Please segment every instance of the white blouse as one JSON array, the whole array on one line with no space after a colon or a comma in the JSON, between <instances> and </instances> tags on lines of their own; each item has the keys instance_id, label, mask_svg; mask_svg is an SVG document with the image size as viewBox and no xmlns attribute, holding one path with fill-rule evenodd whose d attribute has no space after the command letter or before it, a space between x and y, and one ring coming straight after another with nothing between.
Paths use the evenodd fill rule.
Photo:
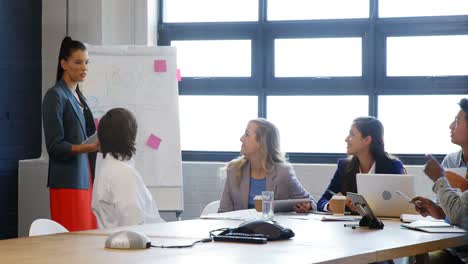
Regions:
<instances>
[{"instance_id":1,"label":"white blouse","mask_svg":"<svg viewBox=\"0 0 468 264\"><path fill-rule=\"evenodd\" d=\"M145 224L149 223L164 222L160 215L156 204L151 194L145 185L141 176L138 171L134 168L134 160L124 161L117 160L109 154L107 154L105 160L99 152L95 179L93 188L92 209L96 216L99 228L110 228L114 227Z\"/></svg>"}]
</instances>

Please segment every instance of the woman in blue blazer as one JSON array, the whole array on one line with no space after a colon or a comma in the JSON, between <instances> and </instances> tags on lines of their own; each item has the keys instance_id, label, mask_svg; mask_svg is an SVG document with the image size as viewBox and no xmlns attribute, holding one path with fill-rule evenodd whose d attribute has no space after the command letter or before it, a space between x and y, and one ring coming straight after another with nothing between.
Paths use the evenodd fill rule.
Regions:
<instances>
[{"instance_id":1,"label":"woman in blue blazer","mask_svg":"<svg viewBox=\"0 0 468 264\"><path fill-rule=\"evenodd\" d=\"M79 89L78 83L84 80L87 73L88 55L84 44L69 37L65 37L62 42L59 55L56 84L48 90L43 100L43 123L46 145L49 156L48 185L50 196L50 202L51 218L64 226L71 231L96 229L96 220L91 210L92 187L95 159L95 153L99 148L99 143L80 144L96 131L92 114L83 95Z\"/></svg>"},{"instance_id":2,"label":"woman in blue blazer","mask_svg":"<svg viewBox=\"0 0 468 264\"><path fill-rule=\"evenodd\" d=\"M329 190L335 193L347 194L345 192L357 192L356 173L374 173L397 174L404 174L404 169L402 163L398 160L385 152L383 139L384 131L382 123L377 119L373 117L359 117L354 120L348 135L345 140L347 144L347 153L350 157L338 160L338 167L327 189L321 197L317 205L318 211L334 211L328 204L332 196ZM347 207L352 208L349 199L347 199Z\"/></svg>"}]
</instances>

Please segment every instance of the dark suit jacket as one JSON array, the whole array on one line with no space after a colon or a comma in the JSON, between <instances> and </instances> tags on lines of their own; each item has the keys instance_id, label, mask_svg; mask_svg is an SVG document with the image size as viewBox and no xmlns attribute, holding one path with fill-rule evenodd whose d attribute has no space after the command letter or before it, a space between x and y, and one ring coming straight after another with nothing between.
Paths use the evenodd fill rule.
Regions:
<instances>
[{"instance_id":1,"label":"dark suit jacket","mask_svg":"<svg viewBox=\"0 0 468 264\"><path fill-rule=\"evenodd\" d=\"M43 118L43 123L46 145L49 156L48 187L53 188L62 188L89 189L90 184L89 165L88 154L71 154L71 146L81 144L87 137L90 130L88 121L86 122L84 115L75 97L62 79L56 83L56 85L48 90L43 100L42 110ZM88 130L86 126L87 122L88 124Z\"/></svg>"},{"instance_id":2,"label":"dark suit jacket","mask_svg":"<svg viewBox=\"0 0 468 264\"><path fill-rule=\"evenodd\" d=\"M266 176L266 191L274 191L274 200L309 198L314 208L315 206L315 201L303 187L295 175L293 168L288 164L277 164L274 168L271 173ZM248 199L250 183L250 164L248 161L243 168L240 184L235 176L237 170L228 168L227 171L227 177L218 212L225 212L246 209L248 208Z\"/></svg>"},{"instance_id":3,"label":"dark suit jacket","mask_svg":"<svg viewBox=\"0 0 468 264\"><path fill-rule=\"evenodd\" d=\"M327 191L330 190L336 193L340 192L345 195L347 191L357 193L356 174L359 173L359 168L355 168L355 170L350 174L345 177L346 168L349 162L349 159L339 159L338 162L338 167L329 185L321 197L317 204L317 209L320 211L324 211L324 206L328 203L332 196L333 195ZM375 173L390 174L403 174L404 171L402 163L398 160L389 160L377 162L376 163Z\"/></svg>"}]
</instances>

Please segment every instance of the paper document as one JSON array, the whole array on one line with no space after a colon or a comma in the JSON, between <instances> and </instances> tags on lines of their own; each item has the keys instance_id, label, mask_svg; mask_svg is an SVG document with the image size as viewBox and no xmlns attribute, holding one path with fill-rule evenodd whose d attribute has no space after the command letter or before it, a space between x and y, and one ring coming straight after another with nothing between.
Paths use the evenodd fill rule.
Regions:
<instances>
[{"instance_id":1,"label":"paper document","mask_svg":"<svg viewBox=\"0 0 468 264\"><path fill-rule=\"evenodd\" d=\"M432 233L464 233L467 232L463 229L456 226L453 226L445 222L439 222L429 221L420 220L407 224L402 224L401 226L411 229L416 230Z\"/></svg>"},{"instance_id":2,"label":"paper document","mask_svg":"<svg viewBox=\"0 0 468 264\"><path fill-rule=\"evenodd\" d=\"M411 223L416 221L419 220L431 221L436 222L444 222L444 220L442 220L436 219L430 216L424 217L418 214L402 214L400 217L401 222L406 223Z\"/></svg>"},{"instance_id":3,"label":"paper document","mask_svg":"<svg viewBox=\"0 0 468 264\"><path fill-rule=\"evenodd\" d=\"M214 213L200 216L200 219L209 219L228 220L237 220L246 221L256 219L261 217L261 213L258 212L254 209L244 209L246 210L241 210L228 212L224 213Z\"/></svg>"},{"instance_id":4,"label":"paper document","mask_svg":"<svg viewBox=\"0 0 468 264\"><path fill-rule=\"evenodd\" d=\"M420 227L450 227L451 225L443 221L442 222L438 222L421 220L417 220L409 224L402 224L402 226L413 228Z\"/></svg>"},{"instance_id":5,"label":"paper document","mask_svg":"<svg viewBox=\"0 0 468 264\"><path fill-rule=\"evenodd\" d=\"M296 214L286 215L287 218L294 219L307 220L328 221L359 221L362 217L358 215L327 215L321 214L311 213L306 215L304 214Z\"/></svg>"},{"instance_id":6,"label":"paper document","mask_svg":"<svg viewBox=\"0 0 468 264\"><path fill-rule=\"evenodd\" d=\"M95 132L95 133L82 142L81 144L90 144L95 143L98 139L97 132Z\"/></svg>"}]
</instances>

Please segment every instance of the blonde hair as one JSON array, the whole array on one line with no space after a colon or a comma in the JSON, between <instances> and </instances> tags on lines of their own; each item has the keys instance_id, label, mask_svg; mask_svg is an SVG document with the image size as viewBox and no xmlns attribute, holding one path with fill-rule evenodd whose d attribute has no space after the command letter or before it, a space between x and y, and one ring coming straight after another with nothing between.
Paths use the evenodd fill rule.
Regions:
<instances>
[{"instance_id":1,"label":"blonde hair","mask_svg":"<svg viewBox=\"0 0 468 264\"><path fill-rule=\"evenodd\" d=\"M256 139L260 146L261 167L267 173L272 171L277 164L281 164L285 163L284 155L280 150L280 142L279 131L276 126L272 123L263 118L257 118L249 121L249 123L255 123L257 126L255 133ZM235 170L235 175L239 183L241 178L243 168L248 160L244 155L240 157L235 159L228 163L227 169L231 169Z\"/></svg>"}]
</instances>

